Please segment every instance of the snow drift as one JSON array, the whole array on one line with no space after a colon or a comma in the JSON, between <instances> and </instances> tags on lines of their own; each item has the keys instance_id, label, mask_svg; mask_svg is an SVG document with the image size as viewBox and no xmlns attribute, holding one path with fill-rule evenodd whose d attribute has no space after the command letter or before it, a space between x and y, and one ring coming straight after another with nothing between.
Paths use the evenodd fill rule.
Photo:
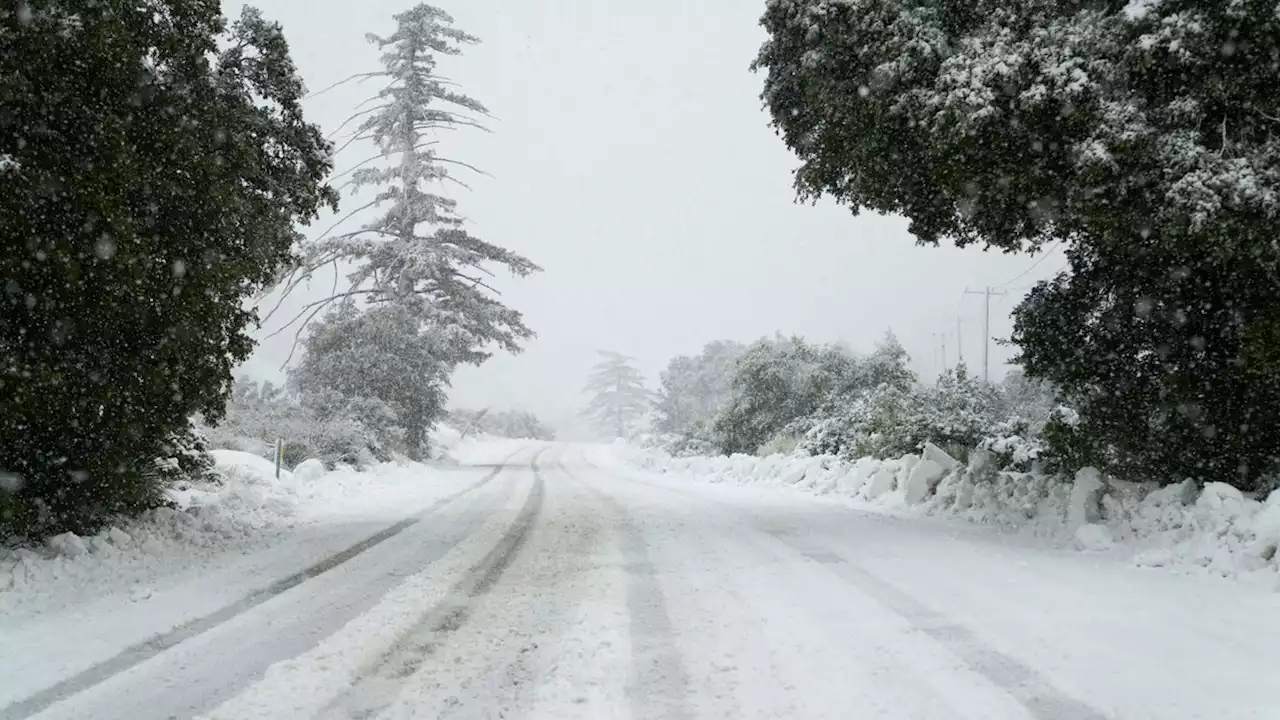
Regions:
<instances>
[{"instance_id":1,"label":"snow drift","mask_svg":"<svg viewBox=\"0 0 1280 720\"><path fill-rule=\"evenodd\" d=\"M177 568L199 568L228 553L249 552L287 533L292 528L322 519L377 520L402 517L423 495L422 483L428 482L429 467L405 461L379 465L363 471L344 466L327 472L316 459L302 462L295 473L283 468L277 479L273 462L253 453L232 450L211 450L216 465L213 480L179 483L168 491L171 504L119 522L91 536L60 534L37 546L0 549L0 612L42 609L111 591L147 586L157 578Z\"/></svg>"},{"instance_id":2,"label":"snow drift","mask_svg":"<svg viewBox=\"0 0 1280 720\"><path fill-rule=\"evenodd\" d=\"M658 449L641 449L619 443L613 447L613 456L629 465L654 472L680 475L706 482L787 487L814 494L846 497L863 507L904 514L944 516L1019 531L1091 552L1125 552L1139 565L1257 580L1280 587L1280 490L1261 500L1250 498L1225 483L1209 483L1201 490L1190 482L1161 488L1105 478L1091 468L1084 469L1071 481L1035 473L992 470L988 454L979 452L964 466L929 444L921 454L886 460L866 457L851 462L836 457L783 454L764 456L674 457Z\"/></svg>"}]
</instances>

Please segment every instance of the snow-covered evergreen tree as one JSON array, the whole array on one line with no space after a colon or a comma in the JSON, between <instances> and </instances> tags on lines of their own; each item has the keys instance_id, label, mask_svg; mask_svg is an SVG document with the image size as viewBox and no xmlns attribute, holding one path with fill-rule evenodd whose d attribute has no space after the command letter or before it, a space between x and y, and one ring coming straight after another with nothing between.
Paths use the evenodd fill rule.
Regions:
<instances>
[{"instance_id":1,"label":"snow-covered evergreen tree","mask_svg":"<svg viewBox=\"0 0 1280 720\"><path fill-rule=\"evenodd\" d=\"M438 8L423 3L395 16L396 30L387 37L370 34L368 39L382 49L381 70L354 76L362 81L381 80L384 85L346 123L355 125L342 147L374 144L377 153L354 166L347 188L373 194L346 216L372 209L376 214L356 230L320 239L307 247L305 261L286 281L286 292L330 264L354 265L347 289L307 306L289 322L305 323L340 299L355 299L364 307L390 304L410 310L426 331L439 337L438 346L449 351L448 363L480 363L496 348L516 353L533 334L519 312L502 303L490 281L500 267L521 278L540 269L529 260L512 251L480 239L467 230L448 189L467 186L456 176L455 169L476 170L466 163L439 153L440 132L465 128L483 129L484 106L437 73L438 56L454 56L478 39L454 27L452 17Z\"/></svg>"},{"instance_id":2,"label":"snow-covered evergreen tree","mask_svg":"<svg viewBox=\"0 0 1280 720\"><path fill-rule=\"evenodd\" d=\"M583 414L594 422L599 431L603 434L619 438L627 437L637 421L644 417L651 407L653 394L645 387L643 374L632 365L633 359L620 353L609 351L599 351L602 359L594 368L588 379L585 391L592 397Z\"/></svg>"},{"instance_id":3,"label":"snow-covered evergreen tree","mask_svg":"<svg viewBox=\"0 0 1280 720\"><path fill-rule=\"evenodd\" d=\"M345 124L354 126L342 147L373 145L377 153L353 166L347 187L362 199L349 215L371 210L374 216L352 231L320 239L306 248L304 262L287 281L285 294L326 265L352 267L346 289L306 306L288 325L305 324L327 310L333 311L307 342L309 354L296 374L310 404L323 416L353 413L358 406L371 415L363 420L375 428L390 425L402 433L407 453L420 456L427 433L444 411L444 395L450 373L460 363L480 364L496 349L519 353L522 343L533 336L519 312L505 305L490 280L500 268L520 277L539 270L531 261L509 250L476 237L467 230L449 191L465 186L454 171L474 167L439 153L440 133L464 128L483 129L484 106L437 72L439 57L456 55L478 39L454 27L452 17L434 6L421 4L395 16L396 30L388 36L368 35L382 51L382 70L354 76L362 81L382 81L382 87ZM368 345L352 344L343 332L361 337Z\"/></svg>"}]
</instances>

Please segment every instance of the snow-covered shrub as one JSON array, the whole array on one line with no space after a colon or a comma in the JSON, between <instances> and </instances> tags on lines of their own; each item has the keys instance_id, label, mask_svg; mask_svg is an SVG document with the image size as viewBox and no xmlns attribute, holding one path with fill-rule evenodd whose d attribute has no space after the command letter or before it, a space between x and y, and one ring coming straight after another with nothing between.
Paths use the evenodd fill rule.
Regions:
<instances>
[{"instance_id":1,"label":"snow-covered shrub","mask_svg":"<svg viewBox=\"0 0 1280 720\"><path fill-rule=\"evenodd\" d=\"M311 457L321 458L331 467L338 463L362 466L361 458L371 455L378 460L390 459L390 454L385 437L395 438L394 429L386 420L386 415L379 402L356 399L341 406L330 406L322 419L313 408L289 400L279 388L268 382L260 384L241 379L235 386L224 420L216 426L201 428L209 440L209 447L249 452L274 460L275 444L278 439L284 442L283 461L288 467Z\"/></svg>"},{"instance_id":2,"label":"snow-covered shrub","mask_svg":"<svg viewBox=\"0 0 1280 720\"><path fill-rule=\"evenodd\" d=\"M208 440L200 427L190 421L186 431L173 434L166 446L163 455L155 460L155 471L166 484L182 480L201 481L214 479L214 459L209 453L210 448Z\"/></svg>"},{"instance_id":3,"label":"snow-covered shrub","mask_svg":"<svg viewBox=\"0 0 1280 720\"><path fill-rule=\"evenodd\" d=\"M916 450L926 441L932 442L963 461L969 453L996 426L996 395L990 387L968 374L963 364L944 372L934 385L918 390L909 400L902 420L903 436L913 447L897 449L907 452Z\"/></svg>"},{"instance_id":4,"label":"snow-covered shrub","mask_svg":"<svg viewBox=\"0 0 1280 720\"><path fill-rule=\"evenodd\" d=\"M654 411L654 426L657 433L667 438L665 446L674 454L690 452L693 447L710 444L712 440L711 427L716 417L730 401L732 396L731 382L737 362L746 349L742 344L730 341L717 341L707 344L698 356L680 356L672 359L660 376L660 387Z\"/></svg>"},{"instance_id":5,"label":"snow-covered shrub","mask_svg":"<svg viewBox=\"0 0 1280 720\"><path fill-rule=\"evenodd\" d=\"M811 344L798 337L780 338L761 340L751 345L737 361L731 383L731 398L716 419L713 429L716 444L725 454L758 452L763 445L780 433L792 434L796 423L813 416L822 404L837 394L854 377L856 360L850 353L836 346Z\"/></svg>"},{"instance_id":6,"label":"snow-covered shrub","mask_svg":"<svg viewBox=\"0 0 1280 720\"><path fill-rule=\"evenodd\" d=\"M695 457L717 455L717 450L715 444L709 437L709 433L702 428L696 428L686 435L669 433L661 434L648 434L632 442L640 447L660 449L673 457Z\"/></svg>"},{"instance_id":7,"label":"snow-covered shrub","mask_svg":"<svg viewBox=\"0 0 1280 720\"><path fill-rule=\"evenodd\" d=\"M1045 452L1045 444L1042 438L1035 435L1029 422L1021 418L1016 417L996 424L977 445L978 449L988 452L996 465L1002 469L1024 472L1030 472Z\"/></svg>"},{"instance_id":8,"label":"snow-covered shrub","mask_svg":"<svg viewBox=\"0 0 1280 720\"><path fill-rule=\"evenodd\" d=\"M788 455L794 453L798 448L804 436L797 434L790 434L784 432L776 435L770 439L758 449L757 454L762 456L781 455Z\"/></svg>"},{"instance_id":9,"label":"snow-covered shrub","mask_svg":"<svg viewBox=\"0 0 1280 720\"><path fill-rule=\"evenodd\" d=\"M902 435L902 417L913 396L909 391L886 384L864 392L859 396L823 408L816 419L809 419L809 425L799 448L814 455L835 455L851 459L865 456L886 457L904 454L899 448L911 446L911 440Z\"/></svg>"},{"instance_id":10,"label":"snow-covered shrub","mask_svg":"<svg viewBox=\"0 0 1280 720\"><path fill-rule=\"evenodd\" d=\"M932 442L963 460L997 425L995 392L966 373L964 366L941 374L935 385L926 387L905 387L885 384L869 389L838 404L826 404L809 428L801 445L802 449L814 454L832 454L850 458L870 455L881 458L897 457L918 452L925 442Z\"/></svg>"},{"instance_id":11,"label":"snow-covered shrub","mask_svg":"<svg viewBox=\"0 0 1280 720\"><path fill-rule=\"evenodd\" d=\"M796 437L801 443L818 442L832 452L842 437L851 438L858 434L859 412L854 406L869 393L881 388L886 392L906 390L914 380L914 376L906 366L907 356L895 337L889 332L870 356L858 357L846 348L834 345L811 345L799 338L763 340L751 346L737 363L731 385L733 397L715 421L714 439L722 452L756 452L774 437Z\"/></svg>"}]
</instances>

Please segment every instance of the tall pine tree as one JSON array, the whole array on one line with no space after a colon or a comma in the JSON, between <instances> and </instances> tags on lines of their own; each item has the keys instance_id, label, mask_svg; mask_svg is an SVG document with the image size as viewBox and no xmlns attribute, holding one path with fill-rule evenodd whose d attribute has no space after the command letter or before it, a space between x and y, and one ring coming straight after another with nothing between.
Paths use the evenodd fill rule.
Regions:
<instances>
[{"instance_id":1,"label":"tall pine tree","mask_svg":"<svg viewBox=\"0 0 1280 720\"><path fill-rule=\"evenodd\" d=\"M374 209L374 216L355 230L318 240L307 249L306 260L287 281L286 293L329 264L353 267L346 289L305 306L285 327L306 322L342 301L342 324L355 322L354 314L378 312L401 323L408 317L417 323L414 342L387 348L405 374L394 382L379 382L378 398L393 407L417 408L404 419L412 451L443 410L441 402L422 400L416 387L431 385L430 395L442 394L449 374L460 363L480 364L497 348L515 353L534 335L519 312L505 305L490 280L501 267L519 278L540 270L531 261L509 250L476 237L467 230L448 189L466 186L455 174L456 169L476 170L467 163L440 155L438 134L452 129L484 129L485 106L436 73L439 56L455 56L478 39L453 27L451 16L434 6L422 4L395 16L396 29L390 36L367 36L382 51L381 70L354 76L362 81L381 80L384 85L343 125L355 125L342 147L373 144L377 154L353 165L348 185L353 192L373 194L347 216ZM405 351L425 354L416 359L405 356Z\"/></svg>"},{"instance_id":2,"label":"tall pine tree","mask_svg":"<svg viewBox=\"0 0 1280 720\"><path fill-rule=\"evenodd\" d=\"M620 353L609 351L599 351L603 359L593 368L585 389L593 397L583 414L593 420L600 432L620 438L627 436L636 422L645 416L651 406L652 394L645 386L642 373L632 366L633 359Z\"/></svg>"}]
</instances>

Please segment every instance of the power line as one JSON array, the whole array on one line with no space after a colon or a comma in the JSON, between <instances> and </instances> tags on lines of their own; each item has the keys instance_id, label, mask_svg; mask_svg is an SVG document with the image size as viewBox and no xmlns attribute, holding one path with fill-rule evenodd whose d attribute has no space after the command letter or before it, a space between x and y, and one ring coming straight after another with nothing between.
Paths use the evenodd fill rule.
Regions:
<instances>
[{"instance_id":1,"label":"power line","mask_svg":"<svg viewBox=\"0 0 1280 720\"><path fill-rule=\"evenodd\" d=\"M1005 288L1028 274L1042 263L1046 259L1050 256L1055 249L1063 242L1060 240L1055 242L1047 249L1046 249L1039 259L1023 271L1006 282L996 286L996 288Z\"/></svg>"}]
</instances>

